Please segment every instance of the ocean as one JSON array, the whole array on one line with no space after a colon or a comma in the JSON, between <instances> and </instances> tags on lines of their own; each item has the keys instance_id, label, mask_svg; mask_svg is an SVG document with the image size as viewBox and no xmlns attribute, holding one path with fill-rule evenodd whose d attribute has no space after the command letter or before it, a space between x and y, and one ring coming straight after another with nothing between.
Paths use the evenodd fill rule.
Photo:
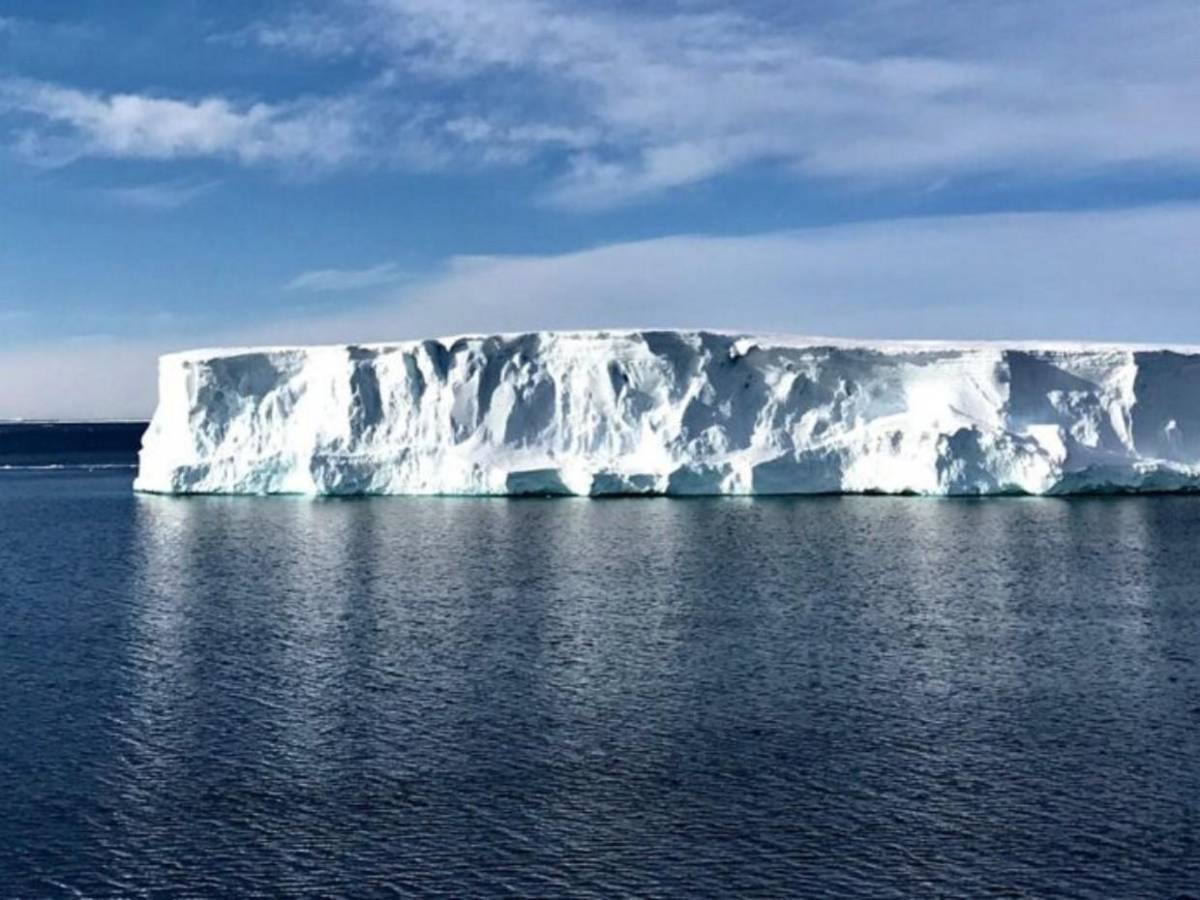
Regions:
<instances>
[{"instance_id":1,"label":"ocean","mask_svg":"<svg viewBox=\"0 0 1200 900\"><path fill-rule=\"evenodd\" d=\"M2 896L288 895L569 896L1182 896L1200 891L1200 497L945 500L883 497L646 500L183 498L134 495L130 468L90 468L77 456L64 470L9 467L0 473L0 888Z\"/></svg>"}]
</instances>

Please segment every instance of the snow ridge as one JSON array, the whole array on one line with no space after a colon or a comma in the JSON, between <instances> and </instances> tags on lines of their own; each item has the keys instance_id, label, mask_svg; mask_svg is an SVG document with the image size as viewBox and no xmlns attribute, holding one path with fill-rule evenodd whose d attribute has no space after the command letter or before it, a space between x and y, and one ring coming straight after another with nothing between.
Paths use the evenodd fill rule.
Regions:
<instances>
[{"instance_id":1,"label":"snow ridge","mask_svg":"<svg viewBox=\"0 0 1200 900\"><path fill-rule=\"evenodd\" d=\"M473 336L392 344L202 351L168 355L160 360L159 405L143 441L136 489L160 493L437 494L672 494L912 493L938 495L1029 494L1200 489L1200 348L861 342L680 331L638 331Z\"/></svg>"}]
</instances>

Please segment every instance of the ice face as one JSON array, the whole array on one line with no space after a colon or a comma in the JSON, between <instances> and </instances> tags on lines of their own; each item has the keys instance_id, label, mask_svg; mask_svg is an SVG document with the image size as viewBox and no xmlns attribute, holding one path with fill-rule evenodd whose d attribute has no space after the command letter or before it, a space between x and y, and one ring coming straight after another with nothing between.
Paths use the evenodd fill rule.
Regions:
<instances>
[{"instance_id":1,"label":"ice face","mask_svg":"<svg viewBox=\"0 0 1200 900\"><path fill-rule=\"evenodd\" d=\"M695 332L647 331L611 333L546 333L452 338L395 344L187 352L160 360L159 403L142 448L136 489L162 493L439 494L773 494L851 492L971 494L1200 489L1200 350L1100 346L844 342Z\"/></svg>"}]
</instances>

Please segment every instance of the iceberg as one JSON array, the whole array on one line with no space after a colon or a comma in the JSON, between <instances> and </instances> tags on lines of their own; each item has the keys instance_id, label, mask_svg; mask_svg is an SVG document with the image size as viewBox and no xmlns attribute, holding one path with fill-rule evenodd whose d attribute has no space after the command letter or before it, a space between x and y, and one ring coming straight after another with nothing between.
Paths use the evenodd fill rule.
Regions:
<instances>
[{"instance_id":1,"label":"iceberg","mask_svg":"<svg viewBox=\"0 0 1200 900\"><path fill-rule=\"evenodd\" d=\"M160 359L158 405L141 447L136 490L171 494L734 495L838 493L968 495L1200 490L1200 348L1075 344L876 342L662 330L469 336L388 344L188 351Z\"/></svg>"}]
</instances>

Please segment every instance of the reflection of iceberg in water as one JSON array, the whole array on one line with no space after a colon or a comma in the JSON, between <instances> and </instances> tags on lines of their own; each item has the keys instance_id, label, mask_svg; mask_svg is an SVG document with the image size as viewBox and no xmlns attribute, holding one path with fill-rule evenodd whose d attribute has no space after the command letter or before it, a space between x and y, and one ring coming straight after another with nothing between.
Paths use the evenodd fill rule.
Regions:
<instances>
[{"instance_id":1,"label":"reflection of iceberg in water","mask_svg":"<svg viewBox=\"0 0 1200 900\"><path fill-rule=\"evenodd\" d=\"M908 498L702 499L679 503L396 499L315 503L286 499L137 497L128 607L121 607L120 681L97 807L113 811L94 830L112 851L113 894L166 884L193 895L269 885L284 894L350 883L488 894L515 884L532 895L566 871L599 893L639 893L670 861L703 859L714 870L743 860L735 887L780 886L827 847L895 867L919 858L953 873L952 852L982 854L988 874L1020 852L1037 861L1067 815L1095 808L1095 771L1122 826L1155 812L1144 842L1158 846L1191 826L1176 803L1146 794L1151 778L1188 778L1195 691L1194 531L1176 526L1195 517L1187 498L940 503ZM1127 767L1128 749L1145 750L1146 774ZM1020 797L1022 820L999 797Z\"/></svg>"},{"instance_id":2,"label":"reflection of iceberg in water","mask_svg":"<svg viewBox=\"0 0 1200 900\"><path fill-rule=\"evenodd\" d=\"M210 498L192 506L170 498L142 497L137 508L142 555L139 570L139 624L143 645L153 652L145 667L141 693L151 708L168 714L203 740L205 731L220 732L222 710L246 701L258 709L247 734L271 741L277 763L287 762L288 733L296 730L295 745L310 745L321 726L317 721L330 705L321 692L336 687L346 668L338 627L349 598L345 591L321 589L333 574L352 570L351 548L359 545L358 536L322 530L321 509L304 503L281 503L268 510L255 510L232 498ZM246 578L244 573L256 571L260 577Z\"/></svg>"},{"instance_id":3,"label":"reflection of iceberg in water","mask_svg":"<svg viewBox=\"0 0 1200 900\"><path fill-rule=\"evenodd\" d=\"M336 585L338 574L362 569L363 531L325 530L320 506L287 502L256 510L232 498L212 498L189 504L171 498L143 497L137 503L138 545L131 646L138 650L129 667L128 709L122 720L126 751L113 768L120 792L137 801L124 807L132 813L117 825L143 839L158 833L164 842L176 837L207 848L218 860L252 849L279 865L279 885L287 884L289 831L261 828L288 807L291 822L317 831L328 826L304 820L318 809L318 797L354 774L353 730L341 728L354 665L341 625L353 595ZM140 862L150 870L168 863L152 858ZM221 829L208 829L209 822L224 822Z\"/></svg>"},{"instance_id":4,"label":"reflection of iceberg in water","mask_svg":"<svg viewBox=\"0 0 1200 900\"><path fill-rule=\"evenodd\" d=\"M510 762L525 768L545 765L542 731L532 720L565 703L583 710L610 709L621 701L596 702L612 682L561 683L557 656L564 640L579 640L576 655L600 653L609 671L620 664L619 646L588 638L583 620L595 616L596 595L563 593L583 565L594 565L586 536L587 522L564 522L565 505L544 524L563 540L529 540L530 508L438 501L315 504L285 500L262 505L231 497L188 500L149 496L137 499L138 545L133 629L139 651L128 692L129 749L119 773L122 790L141 797L137 819L122 823L133 830L177 828L178 810L246 805L246 820L263 820L276 803L294 804L291 815L325 809L335 796L343 811L319 827L363 831L353 820L370 812L380 791L421 794L475 779L497 741L510 741ZM287 840L285 835L250 834L240 839L258 843ZM536 744L511 738L513 734L539 736ZM553 793L555 781L550 773L543 789Z\"/></svg>"},{"instance_id":5,"label":"reflection of iceberg in water","mask_svg":"<svg viewBox=\"0 0 1200 900\"><path fill-rule=\"evenodd\" d=\"M135 510L136 552L131 629L134 635L130 644L139 650L130 668L133 682L128 693L132 705L128 719L131 734L160 735L191 727L193 720L189 697L197 675L191 630L197 616L204 616L207 601L196 562L192 557L195 536L191 533L198 518L168 498L139 498ZM154 773L155 778L169 780L172 759L157 752L173 738L136 747L139 765Z\"/></svg>"}]
</instances>

